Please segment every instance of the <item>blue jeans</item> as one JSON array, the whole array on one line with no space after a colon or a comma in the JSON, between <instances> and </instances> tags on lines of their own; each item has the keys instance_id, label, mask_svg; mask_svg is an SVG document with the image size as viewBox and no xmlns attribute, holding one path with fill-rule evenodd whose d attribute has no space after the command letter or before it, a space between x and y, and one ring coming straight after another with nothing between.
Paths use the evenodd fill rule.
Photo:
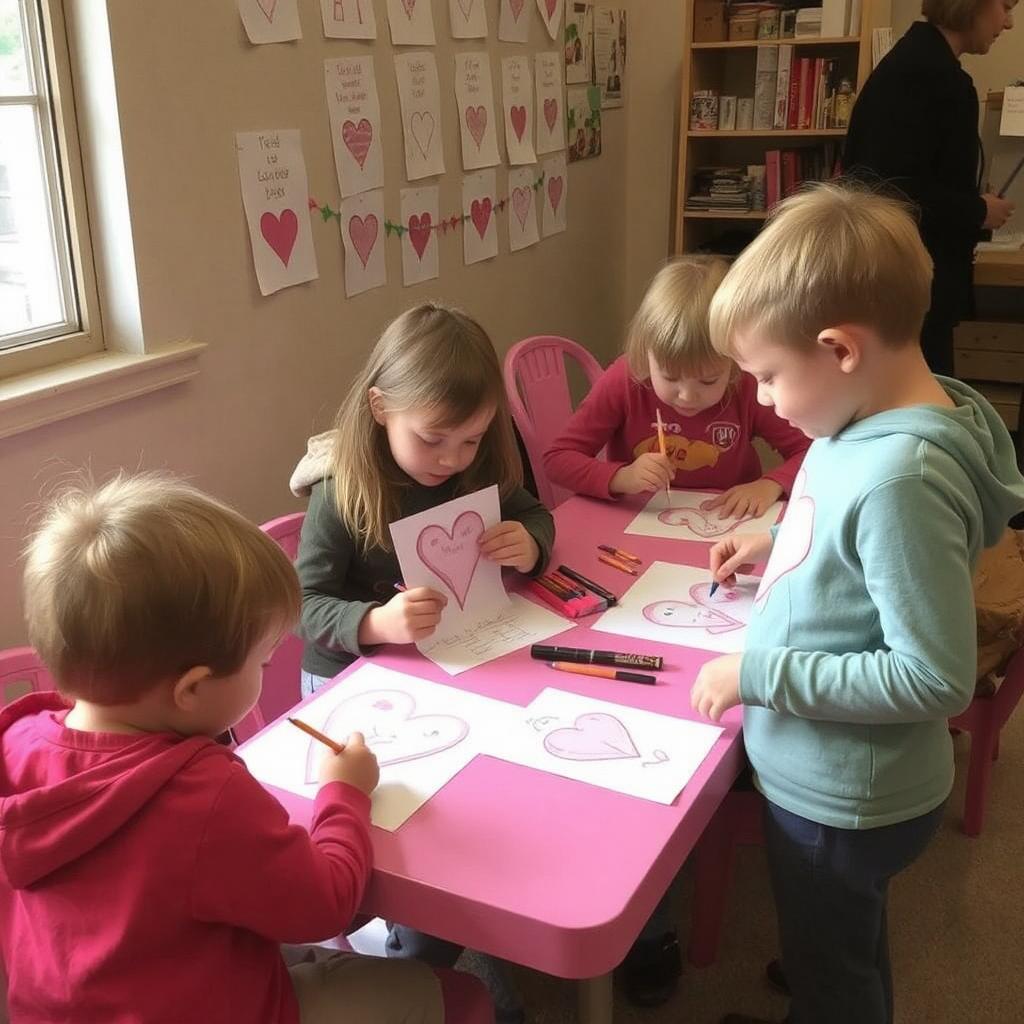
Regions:
<instances>
[{"instance_id":1,"label":"blue jeans","mask_svg":"<svg viewBox=\"0 0 1024 1024\"><path fill-rule=\"evenodd\" d=\"M300 678L300 691L303 699L310 696L317 690L331 681L330 677L324 677L302 670Z\"/></svg>"},{"instance_id":2,"label":"blue jeans","mask_svg":"<svg viewBox=\"0 0 1024 1024\"><path fill-rule=\"evenodd\" d=\"M821 825L765 801L765 844L778 918L782 965L792 996L789 1024L892 1024L893 1000L886 917L889 880L919 858L942 822L944 804L929 813L907 821L874 829L852 830Z\"/></svg>"}]
</instances>

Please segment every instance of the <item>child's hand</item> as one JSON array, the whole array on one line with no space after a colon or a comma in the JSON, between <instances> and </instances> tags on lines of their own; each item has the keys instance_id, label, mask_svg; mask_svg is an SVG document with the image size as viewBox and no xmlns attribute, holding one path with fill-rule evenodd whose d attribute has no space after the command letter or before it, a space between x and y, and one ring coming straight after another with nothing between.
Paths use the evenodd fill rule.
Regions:
<instances>
[{"instance_id":1,"label":"child's hand","mask_svg":"<svg viewBox=\"0 0 1024 1024\"><path fill-rule=\"evenodd\" d=\"M640 455L634 462L619 469L613 476L609 484L609 492L617 494L636 494L663 489L671 483L674 473L669 457L652 451Z\"/></svg>"},{"instance_id":2,"label":"child's hand","mask_svg":"<svg viewBox=\"0 0 1024 1024\"><path fill-rule=\"evenodd\" d=\"M353 732L349 736L341 753L336 754L327 747L319 765L319 781L321 786L333 782L342 782L353 786L369 796L379 783L379 769L376 757L366 744L363 734L359 732Z\"/></svg>"},{"instance_id":3,"label":"child's hand","mask_svg":"<svg viewBox=\"0 0 1024 1024\"><path fill-rule=\"evenodd\" d=\"M718 657L706 663L699 671L691 692L691 707L702 715L718 722L727 710L740 703L739 686L742 654L731 654Z\"/></svg>"},{"instance_id":4,"label":"child's hand","mask_svg":"<svg viewBox=\"0 0 1024 1024\"><path fill-rule=\"evenodd\" d=\"M398 594L384 605L370 610L360 624L358 635L360 645L365 646L384 643L414 643L429 636L435 631L448 598L431 588L419 587Z\"/></svg>"},{"instance_id":5,"label":"child's hand","mask_svg":"<svg viewBox=\"0 0 1024 1024\"><path fill-rule=\"evenodd\" d=\"M533 570L540 556L539 546L527 529L519 521L503 521L482 534L479 540L480 550L485 557L501 566L510 566L525 574Z\"/></svg>"},{"instance_id":6,"label":"child's hand","mask_svg":"<svg viewBox=\"0 0 1024 1024\"><path fill-rule=\"evenodd\" d=\"M754 482L735 486L703 504L702 507L708 510L720 508L719 518L723 519L732 517L753 516L760 516L782 495L782 487L775 481L764 477Z\"/></svg>"},{"instance_id":7,"label":"child's hand","mask_svg":"<svg viewBox=\"0 0 1024 1024\"><path fill-rule=\"evenodd\" d=\"M714 544L710 550L709 561L711 571L714 578L719 584L730 584L735 582L735 572L751 572L755 563L762 560L770 553L772 545L772 535L766 532L757 534L730 536Z\"/></svg>"}]
</instances>

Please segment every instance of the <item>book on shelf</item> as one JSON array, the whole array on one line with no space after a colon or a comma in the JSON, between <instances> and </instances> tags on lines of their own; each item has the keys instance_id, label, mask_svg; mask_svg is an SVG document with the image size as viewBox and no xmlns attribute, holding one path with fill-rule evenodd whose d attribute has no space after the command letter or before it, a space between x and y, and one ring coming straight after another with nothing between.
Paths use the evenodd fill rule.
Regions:
<instances>
[{"instance_id":1,"label":"book on shelf","mask_svg":"<svg viewBox=\"0 0 1024 1024\"><path fill-rule=\"evenodd\" d=\"M772 130L774 123L776 100L776 89L780 46L761 46L757 49L755 80L753 130Z\"/></svg>"},{"instance_id":2,"label":"book on shelf","mask_svg":"<svg viewBox=\"0 0 1024 1024\"><path fill-rule=\"evenodd\" d=\"M849 22L849 12L851 0L823 0L820 33L823 38L838 38L846 35Z\"/></svg>"},{"instance_id":3,"label":"book on shelf","mask_svg":"<svg viewBox=\"0 0 1024 1024\"><path fill-rule=\"evenodd\" d=\"M751 180L744 167L730 166L711 166L697 168L694 173L691 190L686 200L685 209L694 212L716 212L727 213L748 212L751 208L752 199Z\"/></svg>"},{"instance_id":4,"label":"book on shelf","mask_svg":"<svg viewBox=\"0 0 1024 1024\"><path fill-rule=\"evenodd\" d=\"M795 38L822 36L822 8L817 6L812 8L800 8L797 12L795 24Z\"/></svg>"},{"instance_id":5,"label":"book on shelf","mask_svg":"<svg viewBox=\"0 0 1024 1024\"><path fill-rule=\"evenodd\" d=\"M779 46L778 67L776 85L774 120L773 125L774 129L785 129L787 125L789 94L789 86L793 57L793 46L789 44L783 44Z\"/></svg>"},{"instance_id":6,"label":"book on shelf","mask_svg":"<svg viewBox=\"0 0 1024 1024\"><path fill-rule=\"evenodd\" d=\"M805 182L827 180L839 174L840 147L837 141L829 140L821 145L806 147L768 150L765 154L765 205L769 212L776 203L792 194Z\"/></svg>"}]
</instances>

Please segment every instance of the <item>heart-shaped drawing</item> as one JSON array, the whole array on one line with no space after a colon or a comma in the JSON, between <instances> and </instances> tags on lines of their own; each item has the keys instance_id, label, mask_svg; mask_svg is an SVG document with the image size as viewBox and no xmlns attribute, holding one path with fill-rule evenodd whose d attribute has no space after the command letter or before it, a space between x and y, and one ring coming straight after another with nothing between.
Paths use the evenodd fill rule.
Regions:
<instances>
[{"instance_id":1,"label":"heart-shaped drawing","mask_svg":"<svg viewBox=\"0 0 1024 1024\"><path fill-rule=\"evenodd\" d=\"M531 189L527 187L516 187L513 191L512 198L513 208L522 230L525 230L526 219L529 213L532 200Z\"/></svg>"},{"instance_id":2,"label":"heart-shaped drawing","mask_svg":"<svg viewBox=\"0 0 1024 1024\"><path fill-rule=\"evenodd\" d=\"M379 226L376 214L368 214L365 218L355 215L350 218L348 228L352 243L365 269L367 265L378 235Z\"/></svg>"},{"instance_id":3,"label":"heart-shaped drawing","mask_svg":"<svg viewBox=\"0 0 1024 1024\"><path fill-rule=\"evenodd\" d=\"M764 574L754 600L755 605L762 606L773 588L780 579L798 567L808 557L813 539L815 501L805 494L806 473L802 467L796 476L784 517L778 530Z\"/></svg>"},{"instance_id":4,"label":"heart-shaped drawing","mask_svg":"<svg viewBox=\"0 0 1024 1024\"><path fill-rule=\"evenodd\" d=\"M527 112L524 105L514 105L510 107L510 120L517 138L521 143L526 128Z\"/></svg>"},{"instance_id":5,"label":"heart-shaped drawing","mask_svg":"<svg viewBox=\"0 0 1024 1024\"><path fill-rule=\"evenodd\" d=\"M424 159L427 158L435 128L435 121L433 115L428 111L417 111L410 116L410 129L412 136Z\"/></svg>"},{"instance_id":6,"label":"heart-shaped drawing","mask_svg":"<svg viewBox=\"0 0 1024 1024\"><path fill-rule=\"evenodd\" d=\"M718 519L718 512L687 506L681 506L661 511L658 516L659 521L670 526L686 526L696 535L703 538L711 538L723 536L735 530L738 526L754 517L749 515L737 518Z\"/></svg>"},{"instance_id":7,"label":"heart-shaped drawing","mask_svg":"<svg viewBox=\"0 0 1024 1024\"><path fill-rule=\"evenodd\" d=\"M461 610L464 606L480 556L478 540L484 529L483 518L475 511L462 512L455 520L450 532L439 525L432 525L423 529L417 538L416 551L422 562L445 584L455 597Z\"/></svg>"},{"instance_id":8,"label":"heart-shaped drawing","mask_svg":"<svg viewBox=\"0 0 1024 1024\"><path fill-rule=\"evenodd\" d=\"M263 213L260 220L260 232L268 244L285 266L287 266L297 237L298 229L298 220L294 210L286 209L278 216L268 211Z\"/></svg>"},{"instance_id":9,"label":"heart-shaped drawing","mask_svg":"<svg viewBox=\"0 0 1024 1024\"><path fill-rule=\"evenodd\" d=\"M418 256L422 261L424 252L430 240L431 226L431 215L427 212L420 215L411 215L409 222L408 229L411 243Z\"/></svg>"},{"instance_id":10,"label":"heart-shaped drawing","mask_svg":"<svg viewBox=\"0 0 1024 1024\"><path fill-rule=\"evenodd\" d=\"M544 738L544 747L552 756L577 761L612 760L638 758L640 755L629 732L620 720L606 713L589 713L577 717L573 727L565 727L553 730Z\"/></svg>"},{"instance_id":11,"label":"heart-shaped drawing","mask_svg":"<svg viewBox=\"0 0 1024 1024\"><path fill-rule=\"evenodd\" d=\"M558 0L545 0L545 4L547 12L547 20L550 22L554 15L557 6Z\"/></svg>"},{"instance_id":12,"label":"heart-shaped drawing","mask_svg":"<svg viewBox=\"0 0 1024 1024\"><path fill-rule=\"evenodd\" d=\"M486 130L488 116L486 107L482 105L475 106L467 106L465 110L465 119L467 127L479 150L481 146L483 137Z\"/></svg>"},{"instance_id":13,"label":"heart-shaped drawing","mask_svg":"<svg viewBox=\"0 0 1024 1024\"><path fill-rule=\"evenodd\" d=\"M372 125L368 119L362 118L357 125L350 120L346 120L342 126L341 133L344 143L362 170L374 135Z\"/></svg>"},{"instance_id":14,"label":"heart-shaped drawing","mask_svg":"<svg viewBox=\"0 0 1024 1024\"><path fill-rule=\"evenodd\" d=\"M332 709L320 730L330 737L343 738L354 731L363 732L368 746L376 756L380 767L407 762L431 756L454 747L469 734L467 721L452 715L434 714L416 715L416 702L412 695L400 690L375 690L362 693L341 702ZM317 772L323 746L311 739L307 755L305 780L308 784L317 782Z\"/></svg>"},{"instance_id":15,"label":"heart-shaped drawing","mask_svg":"<svg viewBox=\"0 0 1024 1024\"><path fill-rule=\"evenodd\" d=\"M513 17L513 21L518 21L523 9L526 0L509 0L509 4Z\"/></svg>"},{"instance_id":16,"label":"heart-shaped drawing","mask_svg":"<svg viewBox=\"0 0 1024 1024\"><path fill-rule=\"evenodd\" d=\"M558 113L558 103L556 98L547 98L544 102L544 116L550 132L553 132L557 121Z\"/></svg>"},{"instance_id":17,"label":"heart-shaped drawing","mask_svg":"<svg viewBox=\"0 0 1024 1024\"><path fill-rule=\"evenodd\" d=\"M464 18L467 22L469 21L471 12L474 4L474 0L458 0L458 5Z\"/></svg>"},{"instance_id":18,"label":"heart-shaped drawing","mask_svg":"<svg viewBox=\"0 0 1024 1024\"><path fill-rule=\"evenodd\" d=\"M643 617L656 625L673 628L701 629L712 635L727 633L746 627L745 622L726 613L719 608L709 606L710 583L692 585L689 591L690 600L662 600L646 605L642 611ZM722 596L727 597L728 592Z\"/></svg>"},{"instance_id":19,"label":"heart-shaped drawing","mask_svg":"<svg viewBox=\"0 0 1024 1024\"><path fill-rule=\"evenodd\" d=\"M549 200L553 211L557 213L558 207L562 197L564 184L562 176L552 176L548 178L547 188Z\"/></svg>"},{"instance_id":20,"label":"heart-shaped drawing","mask_svg":"<svg viewBox=\"0 0 1024 1024\"><path fill-rule=\"evenodd\" d=\"M487 230L491 215L492 209L492 202L488 196L481 200L474 199L471 204L471 218L482 241Z\"/></svg>"},{"instance_id":21,"label":"heart-shaped drawing","mask_svg":"<svg viewBox=\"0 0 1024 1024\"><path fill-rule=\"evenodd\" d=\"M402 0L402 5L408 18L412 20L417 0Z\"/></svg>"},{"instance_id":22,"label":"heart-shaped drawing","mask_svg":"<svg viewBox=\"0 0 1024 1024\"><path fill-rule=\"evenodd\" d=\"M269 22L273 21L274 16L278 0L256 0L257 5Z\"/></svg>"}]
</instances>

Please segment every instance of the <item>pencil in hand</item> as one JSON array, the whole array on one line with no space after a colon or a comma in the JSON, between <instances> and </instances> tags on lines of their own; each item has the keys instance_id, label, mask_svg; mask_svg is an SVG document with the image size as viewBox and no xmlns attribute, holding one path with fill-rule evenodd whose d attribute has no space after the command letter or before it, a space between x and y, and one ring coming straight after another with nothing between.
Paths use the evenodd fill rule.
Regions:
<instances>
[{"instance_id":1,"label":"pencil in hand","mask_svg":"<svg viewBox=\"0 0 1024 1024\"><path fill-rule=\"evenodd\" d=\"M664 430L664 425L660 413L660 409L656 409L657 428L660 453L663 457L667 457L666 444ZM666 485L667 504L671 505L671 480Z\"/></svg>"},{"instance_id":2,"label":"pencil in hand","mask_svg":"<svg viewBox=\"0 0 1024 1024\"><path fill-rule=\"evenodd\" d=\"M330 748L335 754L339 754L343 752L345 748L344 744L339 744L315 728L300 720L295 718L289 717L287 720L302 731Z\"/></svg>"}]
</instances>

